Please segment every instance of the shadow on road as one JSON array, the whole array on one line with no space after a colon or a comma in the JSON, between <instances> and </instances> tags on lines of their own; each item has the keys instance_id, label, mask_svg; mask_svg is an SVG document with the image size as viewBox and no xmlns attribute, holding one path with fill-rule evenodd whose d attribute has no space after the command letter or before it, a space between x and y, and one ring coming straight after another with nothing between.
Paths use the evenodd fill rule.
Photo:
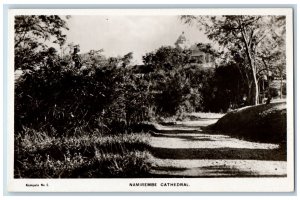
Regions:
<instances>
[{"instance_id":1,"label":"shadow on road","mask_svg":"<svg viewBox=\"0 0 300 200\"><path fill-rule=\"evenodd\" d=\"M233 148L176 148L164 148L150 147L150 150L153 156L162 159L234 159L257 160L280 161L287 161L286 155L286 151L285 153L282 149L255 149Z\"/></svg>"},{"instance_id":2,"label":"shadow on road","mask_svg":"<svg viewBox=\"0 0 300 200\"><path fill-rule=\"evenodd\" d=\"M222 178L239 177L286 177L286 174L270 175L267 174L263 175L259 174L256 172L248 171L239 169L235 167L229 166L224 166L213 166L197 167L193 168L161 167L153 167L153 170L160 173L155 174L153 177L156 178L162 177L167 178L186 178L190 177L193 178L197 177L208 178L217 178L224 177ZM197 173L197 175L194 174Z\"/></svg>"},{"instance_id":3,"label":"shadow on road","mask_svg":"<svg viewBox=\"0 0 300 200\"><path fill-rule=\"evenodd\" d=\"M180 139L187 141L216 141L210 137L205 137L202 135L175 135L177 134L171 135L172 134L166 135L156 134L152 134L153 137L171 138L175 138Z\"/></svg>"}]
</instances>

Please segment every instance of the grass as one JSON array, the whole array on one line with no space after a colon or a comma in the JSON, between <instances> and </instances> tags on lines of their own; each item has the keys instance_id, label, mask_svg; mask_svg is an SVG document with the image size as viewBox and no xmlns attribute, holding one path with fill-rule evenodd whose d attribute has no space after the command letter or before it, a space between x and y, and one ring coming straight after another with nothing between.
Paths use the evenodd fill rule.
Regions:
<instances>
[{"instance_id":1,"label":"grass","mask_svg":"<svg viewBox=\"0 0 300 200\"><path fill-rule=\"evenodd\" d=\"M212 125L207 128L214 130L218 130L232 136L252 141L260 142L275 143L286 145L287 120L286 117L286 102L281 102L279 103L275 103L244 107L230 112L220 119L217 123Z\"/></svg>"},{"instance_id":2,"label":"grass","mask_svg":"<svg viewBox=\"0 0 300 200\"><path fill-rule=\"evenodd\" d=\"M98 132L88 133L76 136L68 137L52 137L48 134L44 132L40 132L26 128L24 132L16 134L15 139L15 178L104 178L149 177L150 163L147 161L150 154L147 150L148 146L148 140L150 135L143 133L138 133L114 135L103 135Z\"/></svg>"}]
</instances>

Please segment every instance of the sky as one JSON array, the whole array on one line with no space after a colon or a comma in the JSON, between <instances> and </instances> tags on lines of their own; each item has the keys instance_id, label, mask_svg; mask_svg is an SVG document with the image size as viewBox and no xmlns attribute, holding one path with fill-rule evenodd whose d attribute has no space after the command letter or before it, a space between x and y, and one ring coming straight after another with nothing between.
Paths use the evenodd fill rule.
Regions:
<instances>
[{"instance_id":1,"label":"sky","mask_svg":"<svg viewBox=\"0 0 300 200\"><path fill-rule=\"evenodd\" d=\"M209 41L202 31L201 33L196 27L187 25L180 21L179 16L138 16L130 15L90 16L84 16L76 15L67 20L68 26L70 30L66 32L67 36L67 44L72 42L75 44L79 44L81 53L89 52L91 50L97 50L102 49L104 50L103 54L106 56L122 56L130 52L133 52L133 61L137 64L142 64L142 56L149 52L153 51L162 46L170 45L173 46L178 37L184 30L186 39L192 44L199 42L205 43Z\"/></svg>"}]
</instances>

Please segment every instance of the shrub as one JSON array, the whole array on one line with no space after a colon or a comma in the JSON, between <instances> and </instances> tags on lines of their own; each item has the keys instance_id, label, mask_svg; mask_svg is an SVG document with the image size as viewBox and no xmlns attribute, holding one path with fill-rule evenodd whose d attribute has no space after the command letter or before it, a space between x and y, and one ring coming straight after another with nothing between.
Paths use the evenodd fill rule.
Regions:
<instances>
[{"instance_id":1,"label":"shrub","mask_svg":"<svg viewBox=\"0 0 300 200\"><path fill-rule=\"evenodd\" d=\"M147 119L147 96L142 94L146 84L137 83L140 79L134 79L127 73L125 69L119 69L108 66L93 70L89 69L84 73L79 70L67 68L62 68L57 71L48 69L34 70L26 74L16 82L15 89L15 128L17 132L21 131L23 126L32 128L36 130L41 130L50 131L56 134L73 135L78 129L87 130L92 130L96 128L105 132L123 132L133 123L137 123Z\"/></svg>"}]
</instances>

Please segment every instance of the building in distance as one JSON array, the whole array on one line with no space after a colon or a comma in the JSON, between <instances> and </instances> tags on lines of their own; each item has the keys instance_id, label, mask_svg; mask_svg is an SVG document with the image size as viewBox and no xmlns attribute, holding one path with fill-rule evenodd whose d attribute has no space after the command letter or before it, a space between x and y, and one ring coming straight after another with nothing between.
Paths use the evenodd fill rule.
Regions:
<instances>
[{"instance_id":1,"label":"building in distance","mask_svg":"<svg viewBox=\"0 0 300 200\"><path fill-rule=\"evenodd\" d=\"M174 43L176 48L179 48L183 50L188 50L191 52L191 56L190 63L188 64L195 65L196 65L200 67L209 68L215 67L215 64L214 53L212 49L210 44L205 44L201 43L195 44L191 44L189 40L186 37L184 32L182 32L182 33Z\"/></svg>"}]
</instances>

